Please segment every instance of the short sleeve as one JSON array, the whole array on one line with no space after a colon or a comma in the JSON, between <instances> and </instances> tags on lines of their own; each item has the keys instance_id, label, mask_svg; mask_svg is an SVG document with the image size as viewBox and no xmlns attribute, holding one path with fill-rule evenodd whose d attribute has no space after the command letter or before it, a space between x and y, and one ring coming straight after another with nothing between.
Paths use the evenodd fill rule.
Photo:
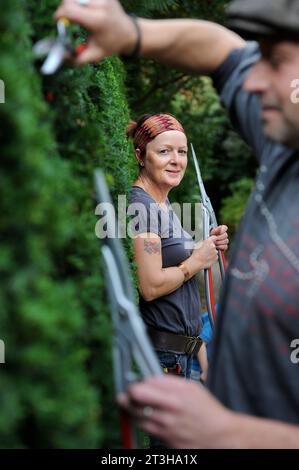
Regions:
<instances>
[{"instance_id":1,"label":"short sleeve","mask_svg":"<svg viewBox=\"0 0 299 470\"><path fill-rule=\"evenodd\" d=\"M130 218L129 226L130 232L132 236L136 236L143 233L154 233L161 237L161 227L159 221L159 216L158 211L157 204L146 198L142 198L144 199L130 203L128 210L128 215Z\"/></svg>"},{"instance_id":2,"label":"short sleeve","mask_svg":"<svg viewBox=\"0 0 299 470\"><path fill-rule=\"evenodd\" d=\"M244 82L251 68L260 58L259 45L255 42L248 42L244 48L234 50L231 53L220 67L216 70L212 76L213 82L216 89L220 95L221 101L230 114L231 121L241 136L252 148L259 162L266 145L271 145L267 138L263 134L263 127L261 117L261 107L257 95L248 92L243 89Z\"/></svg>"}]
</instances>

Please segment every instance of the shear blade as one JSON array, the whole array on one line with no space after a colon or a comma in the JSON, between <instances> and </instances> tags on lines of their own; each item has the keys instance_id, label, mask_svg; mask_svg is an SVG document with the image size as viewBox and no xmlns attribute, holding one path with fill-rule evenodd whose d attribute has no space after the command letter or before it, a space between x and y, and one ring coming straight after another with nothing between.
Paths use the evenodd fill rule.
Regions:
<instances>
[{"instance_id":1,"label":"shear blade","mask_svg":"<svg viewBox=\"0 0 299 470\"><path fill-rule=\"evenodd\" d=\"M65 48L61 43L57 42L56 43L51 49L48 56L45 61L42 67L41 68L41 72L45 75L49 75L55 73L61 65L65 58L69 56Z\"/></svg>"},{"instance_id":2,"label":"shear blade","mask_svg":"<svg viewBox=\"0 0 299 470\"><path fill-rule=\"evenodd\" d=\"M51 49L54 45L55 44L55 40L51 39L43 39L36 42L36 43L33 47L33 52L35 57L37 58L41 58L47 55Z\"/></svg>"}]
</instances>

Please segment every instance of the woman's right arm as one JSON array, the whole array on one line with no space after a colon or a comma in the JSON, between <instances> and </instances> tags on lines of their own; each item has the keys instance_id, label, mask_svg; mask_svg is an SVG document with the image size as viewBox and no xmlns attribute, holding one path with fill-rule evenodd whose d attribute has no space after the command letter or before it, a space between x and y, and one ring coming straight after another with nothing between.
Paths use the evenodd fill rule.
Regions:
<instances>
[{"instance_id":1,"label":"woman's right arm","mask_svg":"<svg viewBox=\"0 0 299 470\"><path fill-rule=\"evenodd\" d=\"M178 266L163 268L162 265L161 240L159 236L153 233L145 233L137 236L134 240L134 252L137 269L139 285L139 290L142 296L146 301L150 301L174 291L180 287L185 281L185 277L183 271ZM217 237L213 236L208 239L199 243L193 251L192 255L183 262L188 268L190 278L202 269L209 267L217 261L217 252L214 241Z\"/></svg>"}]
</instances>

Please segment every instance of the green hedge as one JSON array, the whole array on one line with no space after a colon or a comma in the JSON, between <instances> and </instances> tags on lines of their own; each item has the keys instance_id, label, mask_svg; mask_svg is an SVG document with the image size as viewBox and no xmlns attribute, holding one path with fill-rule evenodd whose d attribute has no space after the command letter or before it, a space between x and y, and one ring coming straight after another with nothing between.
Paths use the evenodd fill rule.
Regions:
<instances>
[{"instance_id":1,"label":"green hedge","mask_svg":"<svg viewBox=\"0 0 299 470\"><path fill-rule=\"evenodd\" d=\"M94 231L96 221L93 182L93 169L98 166L104 167L111 175L110 182L114 193L127 189L131 178L128 146L124 137L124 129L129 116L123 86L123 70L121 62L115 58L107 60L99 66L88 66L78 69L67 67L53 77L42 80L32 65L31 41L46 35L51 28L53 10L57 1L25 2L5 0L0 20L1 32L1 60L0 77L6 83L6 103L0 106L1 131L0 220L2 239L0 255L1 282L0 287L0 336L6 343L6 364L0 366L1 384L0 447L92 448L118 445L116 413L113 397L111 361L111 323L104 286L99 247Z\"/></svg>"}]
</instances>

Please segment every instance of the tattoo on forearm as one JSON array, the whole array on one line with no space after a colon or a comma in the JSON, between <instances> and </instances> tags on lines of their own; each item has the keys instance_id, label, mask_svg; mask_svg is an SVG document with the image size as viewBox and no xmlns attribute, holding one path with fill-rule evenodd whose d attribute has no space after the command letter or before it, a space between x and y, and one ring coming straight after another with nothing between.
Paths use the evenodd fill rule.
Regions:
<instances>
[{"instance_id":1,"label":"tattoo on forearm","mask_svg":"<svg viewBox=\"0 0 299 470\"><path fill-rule=\"evenodd\" d=\"M161 247L160 243L147 240L144 240L144 250L149 254L161 254Z\"/></svg>"}]
</instances>

